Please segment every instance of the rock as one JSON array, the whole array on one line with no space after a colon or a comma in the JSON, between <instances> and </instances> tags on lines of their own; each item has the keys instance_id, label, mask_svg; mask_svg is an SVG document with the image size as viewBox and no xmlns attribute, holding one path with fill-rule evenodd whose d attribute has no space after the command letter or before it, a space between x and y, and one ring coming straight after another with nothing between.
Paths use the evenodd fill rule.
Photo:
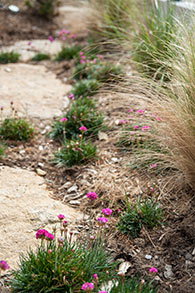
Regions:
<instances>
[{"instance_id":1,"label":"rock","mask_svg":"<svg viewBox=\"0 0 195 293\"><path fill-rule=\"evenodd\" d=\"M195 266L194 262L187 260L185 262L187 268L191 269L195 267Z\"/></svg>"},{"instance_id":2,"label":"rock","mask_svg":"<svg viewBox=\"0 0 195 293\"><path fill-rule=\"evenodd\" d=\"M39 146L39 150L42 151L43 151L44 147L43 149L43 146Z\"/></svg>"},{"instance_id":3,"label":"rock","mask_svg":"<svg viewBox=\"0 0 195 293\"><path fill-rule=\"evenodd\" d=\"M11 73L11 69L9 68L5 68L5 71L9 73L10 71Z\"/></svg>"},{"instance_id":4,"label":"rock","mask_svg":"<svg viewBox=\"0 0 195 293\"><path fill-rule=\"evenodd\" d=\"M172 265L170 265L166 264L165 266L165 270L164 275L166 279L168 279L172 277L173 275L172 269Z\"/></svg>"},{"instance_id":5,"label":"rock","mask_svg":"<svg viewBox=\"0 0 195 293\"><path fill-rule=\"evenodd\" d=\"M192 252L193 257L195 254L195 247Z\"/></svg>"},{"instance_id":6,"label":"rock","mask_svg":"<svg viewBox=\"0 0 195 293\"><path fill-rule=\"evenodd\" d=\"M78 205L76 206L80 205L80 201L78 200L72 200L68 202L70 203L68 204L74 205Z\"/></svg>"},{"instance_id":7,"label":"rock","mask_svg":"<svg viewBox=\"0 0 195 293\"><path fill-rule=\"evenodd\" d=\"M192 255L190 253L186 253L185 256L186 261L187 260L191 260L192 259Z\"/></svg>"},{"instance_id":8,"label":"rock","mask_svg":"<svg viewBox=\"0 0 195 293\"><path fill-rule=\"evenodd\" d=\"M12 269L17 268L20 253L25 253L29 247L36 248L38 243L35 237L36 230L41 228L46 229L51 233L54 226L58 226L58 221L57 214L64 214L71 222L73 226L76 220L82 220L83 215L75 209L61 202L51 198L53 194L47 190L45 183L44 185L45 180L34 172L25 170L18 168L13 168L2 166L0 169L0 222L1 231L0 236L0 259L6 259Z\"/></svg>"},{"instance_id":9,"label":"rock","mask_svg":"<svg viewBox=\"0 0 195 293\"><path fill-rule=\"evenodd\" d=\"M118 275L119 274L126 274L126 272L127 272L129 267L131 266L130 262L126 261L122 263L119 265Z\"/></svg>"},{"instance_id":10,"label":"rock","mask_svg":"<svg viewBox=\"0 0 195 293\"><path fill-rule=\"evenodd\" d=\"M67 192L68 193L77 192L78 188L78 186L76 185L74 185L68 189Z\"/></svg>"},{"instance_id":11,"label":"rock","mask_svg":"<svg viewBox=\"0 0 195 293\"><path fill-rule=\"evenodd\" d=\"M37 167L36 172L39 176L45 176L46 174L47 173L43 170L39 168L38 169Z\"/></svg>"},{"instance_id":12,"label":"rock","mask_svg":"<svg viewBox=\"0 0 195 293\"><path fill-rule=\"evenodd\" d=\"M108 135L104 132L99 131L98 133L98 137L100 141L107 141L108 139Z\"/></svg>"},{"instance_id":13,"label":"rock","mask_svg":"<svg viewBox=\"0 0 195 293\"><path fill-rule=\"evenodd\" d=\"M147 254L146 253L145 257L147 260L151 260L152 258L152 256Z\"/></svg>"},{"instance_id":14,"label":"rock","mask_svg":"<svg viewBox=\"0 0 195 293\"><path fill-rule=\"evenodd\" d=\"M25 150L22 150L18 152L21 154L21 155L25 153Z\"/></svg>"},{"instance_id":15,"label":"rock","mask_svg":"<svg viewBox=\"0 0 195 293\"><path fill-rule=\"evenodd\" d=\"M44 167L44 163L39 162L38 165L39 167L43 168Z\"/></svg>"}]
</instances>

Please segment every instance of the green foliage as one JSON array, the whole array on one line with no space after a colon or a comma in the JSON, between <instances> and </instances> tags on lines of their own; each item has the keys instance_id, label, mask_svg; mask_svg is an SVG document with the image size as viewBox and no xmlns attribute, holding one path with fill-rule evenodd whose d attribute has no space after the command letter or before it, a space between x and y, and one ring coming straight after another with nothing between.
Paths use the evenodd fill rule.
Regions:
<instances>
[{"instance_id":1,"label":"green foliage","mask_svg":"<svg viewBox=\"0 0 195 293\"><path fill-rule=\"evenodd\" d=\"M146 283L142 284L142 280L140 278L132 277L130 278L128 277L123 278L125 279L121 278L117 281L119 282L118 285L115 281L115 284L111 290L110 293L131 293L129 292L136 293L157 293L158 291L157 287L154 287L150 281L146 281L144 282Z\"/></svg>"},{"instance_id":2,"label":"green foliage","mask_svg":"<svg viewBox=\"0 0 195 293\"><path fill-rule=\"evenodd\" d=\"M0 157L2 157L3 156L6 149L5 143L4 145L1 141L0 143Z\"/></svg>"},{"instance_id":3,"label":"green foliage","mask_svg":"<svg viewBox=\"0 0 195 293\"><path fill-rule=\"evenodd\" d=\"M92 145L91 143L80 138L79 140L73 139L70 141L65 141L63 148L59 151L54 154L54 158L53 162L57 164L59 165L57 166L62 166L64 165L68 167L71 167L75 165L79 165L87 163L90 160L95 158L96 156L96 146Z\"/></svg>"},{"instance_id":4,"label":"green foliage","mask_svg":"<svg viewBox=\"0 0 195 293\"><path fill-rule=\"evenodd\" d=\"M32 125L30 123L23 119L17 118L6 118L2 123L0 127L0 135L3 139L7 140L6 139L18 141L26 141L32 138L34 130Z\"/></svg>"},{"instance_id":5,"label":"green foliage","mask_svg":"<svg viewBox=\"0 0 195 293\"><path fill-rule=\"evenodd\" d=\"M129 203L126 205L128 206L126 212L122 214L119 220L117 227L123 234L128 235L130 239L137 237L138 237L141 231L142 225L146 226L148 228L153 228L161 224L163 217L163 213L162 208L161 208L159 203L157 202L152 198L147 198L143 200L138 200L137 204L133 205L135 206L130 207Z\"/></svg>"},{"instance_id":6,"label":"green foliage","mask_svg":"<svg viewBox=\"0 0 195 293\"><path fill-rule=\"evenodd\" d=\"M20 259L19 269L13 272L13 279L11 283L12 292L43 292L47 293L52 292L65 292L67 293L80 292L82 284L86 282L93 282L93 274L97 273L100 284L108 280L113 278L115 272L116 264L112 262L110 256L106 251L102 242L97 240L92 247L87 243L83 244L75 243L71 244L65 240L62 247L58 246L54 241L38 247L37 251L33 252L31 249L27 255L22 255ZM105 273L106 269L110 273Z\"/></svg>"},{"instance_id":7,"label":"green foliage","mask_svg":"<svg viewBox=\"0 0 195 293\"><path fill-rule=\"evenodd\" d=\"M15 52L1 52L0 55L0 64L14 63L18 62L20 56L21 55Z\"/></svg>"},{"instance_id":8,"label":"green foliage","mask_svg":"<svg viewBox=\"0 0 195 293\"><path fill-rule=\"evenodd\" d=\"M50 133L50 138L61 141L65 139L76 139L81 132L80 132L79 128L84 125L88 130L83 134L85 138L86 137L97 137L98 131L104 129L105 127L103 124L103 115L96 110L95 102L90 98L83 98L74 101L66 114L67 121L63 122L57 121L53 124L52 130Z\"/></svg>"},{"instance_id":9,"label":"green foliage","mask_svg":"<svg viewBox=\"0 0 195 293\"><path fill-rule=\"evenodd\" d=\"M100 86L100 84L97 80L93 79L89 80L86 79L76 82L74 86L72 91L70 92L74 94L75 98L91 96L96 94Z\"/></svg>"},{"instance_id":10,"label":"green foliage","mask_svg":"<svg viewBox=\"0 0 195 293\"><path fill-rule=\"evenodd\" d=\"M39 62L45 60L49 60L50 59L50 55L45 53L38 53L32 58L32 62L33 61Z\"/></svg>"},{"instance_id":11,"label":"green foliage","mask_svg":"<svg viewBox=\"0 0 195 293\"><path fill-rule=\"evenodd\" d=\"M92 61L92 63L86 64L78 64L75 68L74 74L74 78L78 80L81 79L95 79L99 81L100 82L108 82L112 80L114 82L116 82L122 75L122 70L120 66L116 66L110 63L105 63L97 62L95 65Z\"/></svg>"},{"instance_id":12,"label":"green foliage","mask_svg":"<svg viewBox=\"0 0 195 293\"><path fill-rule=\"evenodd\" d=\"M173 9L169 7L169 2L168 5L168 10L166 16L163 12L160 7L157 9L150 9L150 13L146 14L146 24L141 26L137 35L135 43L135 53L133 56L134 61L138 62L138 67L145 75L149 77L153 77L158 80L169 80L169 77L171 69L168 60L170 56L171 52L169 47L170 43L174 41L176 33L176 27L174 23Z\"/></svg>"},{"instance_id":13,"label":"green foliage","mask_svg":"<svg viewBox=\"0 0 195 293\"><path fill-rule=\"evenodd\" d=\"M48 18L52 17L55 13L55 9L59 2L56 0L26 0L25 2L26 6L30 8L36 13L41 16Z\"/></svg>"},{"instance_id":14,"label":"green foliage","mask_svg":"<svg viewBox=\"0 0 195 293\"><path fill-rule=\"evenodd\" d=\"M61 49L61 50L56 56L55 61L57 61L70 60L75 58L78 57L78 54L81 49L81 47L77 45L74 45L70 47L65 47Z\"/></svg>"}]
</instances>

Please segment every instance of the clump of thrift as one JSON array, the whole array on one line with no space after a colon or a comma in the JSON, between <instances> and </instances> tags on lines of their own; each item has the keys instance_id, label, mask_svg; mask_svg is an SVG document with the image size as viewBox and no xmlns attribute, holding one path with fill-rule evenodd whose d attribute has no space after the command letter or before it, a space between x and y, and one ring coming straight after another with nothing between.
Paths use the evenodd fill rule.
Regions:
<instances>
[{"instance_id":1,"label":"clump of thrift","mask_svg":"<svg viewBox=\"0 0 195 293\"><path fill-rule=\"evenodd\" d=\"M102 213L108 216L112 214L112 209L106 208L104 209L102 209Z\"/></svg>"},{"instance_id":2,"label":"clump of thrift","mask_svg":"<svg viewBox=\"0 0 195 293\"><path fill-rule=\"evenodd\" d=\"M86 132L87 130L88 129L84 126L82 126L78 129L82 132Z\"/></svg>"},{"instance_id":3,"label":"clump of thrift","mask_svg":"<svg viewBox=\"0 0 195 293\"><path fill-rule=\"evenodd\" d=\"M81 288L81 290L83 290L89 292L93 290L94 288L94 284L92 283L87 282L83 284Z\"/></svg>"},{"instance_id":4,"label":"clump of thrift","mask_svg":"<svg viewBox=\"0 0 195 293\"><path fill-rule=\"evenodd\" d=\"M158 272L158 269L154 267L151 267L149 270L150 273L155 274Z\"/></svg>"},{"instance_id":5,"label":"clump of thrift","mask_svg":"<svg viewBox=\"0 0 195 293\"><path fill-rule=\"evenodd\" d=\"M96 220L101 224L106 224L108 221L108 219L104 217L100 217Z\"/></svg>"},{"instance_id":6,"label":"clump of thrift","mask_svg":"<svg viewBox=\"0 0 195 293\"><path fill-rule=\"evenodd\" d=\"M65 217L63 214L59 214L58 217L58 218L61 222Z\"/></svg>"},{"instance_id":7,"label":"clump of thrift","mask_svg":"<svg viewBox=\"0 0 195 293\"><path fill-rule=\"evenodd\" d=\"M92 200L94 200L98 198L97 194L94 192L89 192L88 194L87 192L87 196L86 194L87 198L88 198Z\"/></svg>"}]
</instances>

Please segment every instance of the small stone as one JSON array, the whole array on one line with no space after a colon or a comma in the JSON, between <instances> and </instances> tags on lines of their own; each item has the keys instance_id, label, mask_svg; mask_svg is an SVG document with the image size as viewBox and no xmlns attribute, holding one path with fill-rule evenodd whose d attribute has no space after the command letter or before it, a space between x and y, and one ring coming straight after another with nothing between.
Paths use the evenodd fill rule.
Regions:
<instances>
[{"instance_id":1,"label":"small stone","mask_svg":"<svg viewBox=\"0 0 195 293\"><path fill-rule=\"evenodd\" d=\"M39 176L45 176L46 174L47 173L43 170L39 168L37 168L36 171Z\"/></svg>"},{"instance_id":2,"label":"small stone","mask_svg":"<svg viewBox=\"0 0 195 293\"><path fill-rule=\"evenodd\" d=\"M43 168L44 167L44 163L39 162L38 165L39 167Z\"/></svg>"},{"instance_id":3,"label":"small stone","mask_svg":"<svg viewBox=\"0 0 195 293\"><path fill-rule=\"evenodd\" d=\"M11 69L9 68L5 68L5 71L9 73L10 71L11 73Z\"/></svg>"},{"instance_id":4,"label":"small stone","mask_svg":"<svg viewBox=\"0 0 195 293\"><path fill-rule=\"evenodd\" d=\"M115 163L116 163L120 160L117 158L113 157L111 160Z\"/></svg>"},{"instance_id":5,"label":"small stone","mask_svg":"<svg viewBox=\"0 0 195 293\"><path fill-rule=\"evenodd\" d=\"M165 270L164 275L166 279L168 279L172 277L173 275L172 269L172 265L170 265L166 264L165 266Z\"/></svg>"},{"instance_id":6,"label":"small stone","mask_svg":"<svg viewBox=\"0 0 195 293\"><path fill-rule=\"evenodd\" d=\"M40 145L39 148L40 151L43 151L44 147L43 149L43 146Z\"/></svg>"},{"instance_id":7,"label":"small stone","mask_svg":"<svg viewBox=\"0 0 195 293\"><path fill-rule=\"evenodd\" d=\"M98 133L98 137L100 141L107 141L108 139L108 135L104 132L99 131Z\"/></svg>"},{"instance_id":8,"label":"small stone","mask_svg":"<svg viewBox=\"0 0 195 293\"><path fill-rule=\"evenodd\" d=\"M25 153L25 150L22 150L18 152L21 154L21 155Z\"/></svg>"},{"instance_id":9,"label":"small stone","mask_svg":"<svg viewBox=\"0 0 195 293\"><path fill-rule=\"evenodd\" d=\"M147 260L151 260L152 258L152 256L147 254L146 253L145 257Z\"/></svg>"},{"instance_id":10,"label":"small stone","mask_svg":"<svg viewBox=\"0 0 195 293\"><path fill-rule=\"evenodd\" d=\"M195 247L192 252L193 257L195 254Z\"/></svg>"},{"instance_id":11,"label":"small stone","mask_svg":"<svg viewBox=\"0 0 195 293\"><path fill-rule=\"evenodd\" d=\"M186 253L185 255L185 259L188 260L192 259L192 255L190 253Z\"/></svg>"},{"instance_id":12,"label":"small stone","mask_svg":"<svg viewBox=\"0 0 195 293\"><path fill-rule=\"evenodd\" d=\"M187 268L191 268L190 269L195 267L195 265L192 261L186 260L186 262L185 263Z\"/></svg>"},{"instance_id":13,"label":"small stone","mask_svg":"<svg viewBox=\"0 0 195 293\"><path fill-rule=\"evenodd\" d=\"M70 203L68 204L75 205L80 205L80 201L78 200L72 200L68 202Z\"/></svg>"},{"instance_id":14,"label":"small stone","mask_svg":"<svg viewBox=\"0 0 195 293\"><path fill-rule=\"evenodd\" d=\"M118 274L125 274L128 270L131 265L130 262L126 261L124 262L119 265L119 269Z\"/></svg>"},{"instance_id":15,"label":"small stone","mask_svg":"<svg viewBox=\"0 0 195 293\"><path fill-rule=\"evenodd\" d=\"M70 193L77 192L78 188L78 186L76 185L74 185L68 189L67 192L68 193Z\"/></svg>"}]
</instances>

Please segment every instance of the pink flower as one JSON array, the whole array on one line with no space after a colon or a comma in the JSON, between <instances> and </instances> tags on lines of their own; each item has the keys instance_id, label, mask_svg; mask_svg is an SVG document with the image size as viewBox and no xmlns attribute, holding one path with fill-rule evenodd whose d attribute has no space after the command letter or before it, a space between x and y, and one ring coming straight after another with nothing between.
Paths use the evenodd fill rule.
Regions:
<instances>
[{"instance_id":1,"label":"pink flower","mask_svg":"<svg viewBox=\"0 0 195 293\"><path fill-rule=\"evenodd\" d=\"M72 39L76 38L76 34L73 33L71 36Z\"/></svg>"},{"instance_id":2,"label":"pink flower","mask_svg":"<svg viewBox=\"0 0 195 293\"><path fill-rule=\"evenodd\" d=\"M73 119L76 120L77 118L77 116L73 116Z\"/></svg>"},{"instance_id":3,"label":"pink flower","mask_svg":"<svg viewBox=\"0 0 195 293\"><path fill-rule=\"evenodd\" d=\"M45 239L45 238L48 234L49 232L47 230L43 229L39 229L36 233L36 239Z\"/></svg>"},{"instance_id":4,"label":"pink flower","mask_svg":"<svg viewBox=\"0 0 195 293\"><path fill-rule=\"evenodd\" d=\"M135 129L139 129L141 127L139 125L135 125L134 128Z\"/></svg>"},{"instance_id":5,"label":"pink flower","mask_svg":"<svg viewBox=\"0 0 195 293\"><path fill-rule=\"evenodd\" d=\"M68 96L68 98L74 100L75 98L74 94L72 93L71 92Z\"/></svg>"},{"instance_id":6,"label":"pink flower","mask_svg":"<svg viewBox=\"0 0 195 293\"><path fill-rule=\"evenodd\" d=\"M81 57L82 60L85 60L86 58L85 54L84 56L83 54Z\"/></svg>"},{"instance_id":7,"label":"pink flower","mask_svg":"<svg viewBox=\"0 0 195 293\"><path fill-rule=\"evenodd\" d=\"M84 55L84 52L80 51L79 55L80 53L80 56Z\"/></svg>"},{"instance_id":8,"label":"pink flower","mask_svg":"<svg viewBox=\"0 0 195 293\"><path fill-rule=\"evenodd\" d=\"M150 165L150 167L151 169L157 167L157 163L154 163Z\"/></svg>"},{"instance_id":9,"label":"pink flower","mask_svg":"<svg viewBox=\"0 0 195 293\"><path fill-rule=\"evenodd\" d=\"M135 111L137 112L135 113L140 114L144 114L145 112L145 110L142 110L140 109Z\"/></svg>"},{"instance_id":10,"label":"pink flower","mask_svg":"<svg viewBox=\"0 0 195 293\"><path fill-rule=\"evenodd\" d=\"M135 133L135 131L130 131L130 133L129 131L130 135L134 135Z\"/></svg>"},{"instance_id":11,"label":"pink flower","mask_svg":"<svg viewBox=\"0 0 195 293\"><path fill-rule=\"evenodd\" d=\"M158 271L158 269L154 267L151 267L149 270L150 273L152 273L156 274Z\"/></svg>"},{"instance_id":12,"label":"pink flower","mask_svg":"<svg viewBox=\"0 0 195 293\"><path fill-rule=\"evenodd\" d=\"M94 274L93 276L96 281L98 278L97 274Z\"/></svg>"},{"instance_id":13,"label":"pink flower","mask_svg":"<svg viewBox=\"0 0 195 293\"><path fill-rule=\"evenodd\" d=\"M100 217L96 220L102 224L104 224L108 222L108 219L104 217Z\"/></svg>"},{"instance_id":14,"label":"pink flower","mask_svg":"<svg viewBox=\"0 0 195 293\"><path fill-rule=\"evenodd\" d=\"M107 209L102 209L102 213L103 213L108 216L112 214L112 209L106 208Z\"/></svg>"},{"instance_id":15,"label":"pink flower","mask_svg":"<svg viewBox=\"0 0 195 293\"><path fill-rule=\"evenodd\" d=\"M132 108L127 111L129 112L133 112L134 110Z\"/></svg>"},{"instance_id":16,"label":"pink flower","mask_svg":"<svg viewBox=\"0 0 195 293\"><path fill-rule=\"evenodd\" d=\"M143 126L142 129L143 133L145 131L148 131L150 128L150 126Z\"/></svg>"},{"instance_id":17,"label":"pink flower","mask_svg":"<svg viewBox=\"0 0 195 293\"><path fill-rule=\"evenodd\" d=\"M54 235L48 232L45 237L45 239L50 241L54 239L56 237Z\"/></svg>"},{"instance_id":18,"label":"pink flower","mask_svg":"<svg viewBox=\"0 0 195 293\"><path fill-rule=\"evenodd\" d=\"M53 42L54 40L55 39L51 36L48 37L50 38L48 38L50 42Z\"/></svg>"},{"instance_id":19,"label":"pink flower","mask_svg":"<svg viewBox=\"0 0 195 293\"><path fill-rule=\"evenodd\" d=\"M10 269L10 267L7 263L7 262L2 260L1 262L0 260L0 269L2 270L6 270Z\"/></svg>"},{"instance_id":20,"label":"pink flower","mask_svg":"<svg viewBox=\"0 0 195 293\"><path fill-rule=\"evenodd\" d=\"M82 132L86 132L87 130L88 129L84 126L82 126L78 129Z\"/></svg>"},{"instance_id":21,"label":"pink flower","mask_svg":"<svg viewBox=\"0 0 195 293\"><path fill-rule=\"evenodd\" d=\"M162 120L161 117L156 117L157 122L158 121L161 121Z\"/></svg>"},{"instance_id":22,"label":"pink flower","mask_svg":"<svg viewBox=\"0 0 195 293\"><path fill-rule=\"evenodd\" d=\"M94 200L98 198L97 194L94 192L89 192L88 194L87 192L87 196L86 194L87 198L88 198L92 200Z\"/></svg>"},{"instance_id":23,"label":"pink flower","mask_svg":"<svg viewBox=\"0 0 195 293\"><path fill-rule=\"evenodd\" d=\"M129 123L129 121L127 120L119 120L118 125L123 124Z\"/></svg>"},{"instance_id":24,"label":"pink flower","mask_svg":"<svg viewBox=\"0 0 195 293\"><path fill-rule=\"evenodd\" d=\"M60 214L59 213L58 218L60 221L64 219L66 217L62 214Z\"/></svg>"},{"instance_id":25,"label":"pink flower","mask_svg":"<svg viewBox=\"0 0 195 293\"><path fill-rule=\"evenodd\" d=\"M69 34L70 32L68 30L64 29L62 29L59 34L61 35L65 34Z\"/></svg>"},{"instance_id":26,"label":"pink flower","mask_svg":"<svg viewBox=\"0 0 195 293\"><path fill-rule=\"evenodd\" d=\"M97 57L100 59L104 59L104 56L102 54L98 54Z\"/></svg>"},{"instance_id":27,"label":"pink flower","mask_svg":"<svg viewBox=\"0 0 195 293\"><path fill-rule=\"evenodd\" d=\"M92 63L93 61L93 64L96 64L97 60L98 59L93 59Z\"/></svg>"},{"instance_id":28,"label":"pink flower","mask_svg":"<svg viewBox=\"0 0 195 293\"><path fill-rule=\"evenodd\" d=\"M81 290L88 291L92 291L94 288L94 284L93 283L89 283L87 282L83 284L81 288Z\"/></svg>"},{"instance_id":29,"label":"pink flower","mask_svg":"<svg viewBox=\"0 0 195 293\"><path fill-rule=\"evenodd\" d=\"M98 293L107 293L107 291L98 291Z\"/></svg>"},{"instance_id":30,"label":"pink flower","mask_svg":"<svg viewBox=\"0 0 195 293\"><path fill-rule=\"evenodd\" d=\"M32 45L31 44L30 40L28 43L28 46Z\"/></svg>"},{"instance_id":31,"label":"pink flower","mask_svg":"<svg viewBox=\"0 0 195 293\"><path fill-rule=\"evenodd\" d=\"M63 227L67 227L68 225L68 221L65 220L63 223Z\"/></svg>"},{"instance_id":32,"label":"pink flower","mask_svg":"<svg viewBox=\"0 0 195 293\"><path fill-rule=\"evenodd\" d=\"M81 59L80 62L81 64L85 64L86 62L86 61Z\"/></svg>"},{"instance_id":33,"label":"pink flower","mask_svg":"<svg viewBox=\"0 0 195 293\"><path fill-rule=\"evenodd\" d=\"M60 119L60 122L66 122L68 119L65 117L64 117Z\"/></svg>"}]
</instances>

